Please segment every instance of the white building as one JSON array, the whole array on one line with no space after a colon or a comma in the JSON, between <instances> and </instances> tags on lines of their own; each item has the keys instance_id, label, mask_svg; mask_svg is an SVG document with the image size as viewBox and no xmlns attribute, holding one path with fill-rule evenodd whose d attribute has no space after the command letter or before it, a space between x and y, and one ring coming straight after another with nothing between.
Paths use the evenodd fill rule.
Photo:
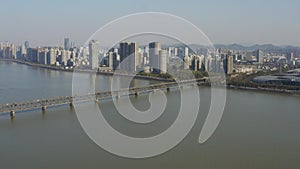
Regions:
<instances>
[{"instance_id":1,"label":"white building","mask_svg":"<svg viewBox=\"0 0 300 169\"><path fill-rule=\"evenodd\" d=\"M93 41L90 41L89 46L89 58L90 68L93 69L97 69L99 66L99 42L95 40L91 40Z\"/></svg>"}]
</instances>

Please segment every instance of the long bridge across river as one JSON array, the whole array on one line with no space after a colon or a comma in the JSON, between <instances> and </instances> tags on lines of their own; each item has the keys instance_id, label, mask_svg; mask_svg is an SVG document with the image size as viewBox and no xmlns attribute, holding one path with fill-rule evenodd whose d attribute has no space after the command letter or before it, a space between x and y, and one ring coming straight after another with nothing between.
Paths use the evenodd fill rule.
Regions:
<instances>
[{"instance_id":1,"label":"long bridge across river","mask_svg":"<svg viewBox=\"0 0 300 169\"><path fill-rule=\"evenodd\" d=\"M174 82L162 83L158 84L140 87L127 88L114 91L97 92L92 94L79 95L71 96L66 96L54 98L50 98L16 103L4 104L0 105L0 113L5 113L10 112L10 115L13 119L15 116L15 112L40 108L44 111L45 111L47 107L54 106L56 106L68 104L73 107L75 101L76 102L80 102L92 100L96 100L98 101L99 99L115 97L117 98L124 95L138 95L141 93L145 93L154 91L158 89L165 89L168 91L172 88L176 88L185 86L190 85L196 85L200 83L204 83L206 79L207 78L201 78L203 79L192 80L187 80L178 82L180 83Z\"/></svg>"}]
</instances>

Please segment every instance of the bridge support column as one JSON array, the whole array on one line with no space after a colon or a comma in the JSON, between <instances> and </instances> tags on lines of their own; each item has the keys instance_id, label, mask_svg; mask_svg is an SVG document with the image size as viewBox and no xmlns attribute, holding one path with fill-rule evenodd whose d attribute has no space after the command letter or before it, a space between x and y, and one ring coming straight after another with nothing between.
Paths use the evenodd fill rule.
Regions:
<instances>
[{"instance_id":1,"label":"bridge support column","mask_svg":"<svg viewBox=\"0 0 300 169\"><path fill-rule=\"evenodd\" d=\"M46 111L46 106L42 106L42 111Z\"/></svg>"},{"instance_id":2,"label":"bridge support column","mask_svg":"<svg viewBox=\"0 0 300 169\"><path fill-rule=\"evenodd\" d=\"M114 97L114 99L119 99L120 97L119 93L118 92L114 92L116 93L112 94L112 97Z\"/></svg>"},{"instance_id":3,"label":"bridge support column","mask_svg":"<svg viewBox=\"0 0 300 169\"><path fill-rule=\"evenodd\" d=\"M12 119L15 118L15 111L12 110L10 113L10 116Z\"/></svg>"}]
</instances>

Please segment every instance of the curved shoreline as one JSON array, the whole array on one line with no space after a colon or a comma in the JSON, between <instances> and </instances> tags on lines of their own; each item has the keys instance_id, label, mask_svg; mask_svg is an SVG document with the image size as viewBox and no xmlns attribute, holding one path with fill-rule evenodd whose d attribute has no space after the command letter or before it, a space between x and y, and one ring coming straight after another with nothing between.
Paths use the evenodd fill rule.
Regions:
<instances>
[{"instance_id":1,"label":"curved shoreline","mask_svg":"<svg viewBox=\"0 0 300 169\"><path fill-rule=\"evenodd\" d=\"M109 72L104 72L91 70L77 69L65 69L61 67L52 66L39 64L25 61L13 59L6 59L0 58L0 61L4 61L13 62L30 66L35 67L43 68L58 71L71 72L71 73L75 72L86 73L96 73L97 75L114 76L128 77L132 77L136 79L153 80L163 82L174 82L174 80L169 79L165 79L157 77L145 76L128 74Z\"/></svg>"},{"instance_id":2,"label":"curved shoreline","mask_svg":"<svg viewBox=\"0 0 300 169\"><path fill-rule=\"evenodd\" d=\"M47 65L38 64L30 62L20 60L10 59L6 59L0 58L0 61L8 61L26 65L36 67L42 68L59 71L72 72L77 71L75 72L86 73L96 73L99 75L112 76L114 75L124 77L133 77L136 79L153 80L163 82L172 82L175 80L172 80L160 78L148 76L135 75L129 74L123 74L111 72L97 72L89 70L75 69L65 69L60 67L56 67ZM291 90L275 88L254 87L241 86L227 85L226 88L231 89L239 90L258 91L263 91L273 93L283 93L287 94L300 95L300 90ZM207 84L209 85L204 84L202 85L209 86L211 85Z\"/></svg>"}]
</instances>

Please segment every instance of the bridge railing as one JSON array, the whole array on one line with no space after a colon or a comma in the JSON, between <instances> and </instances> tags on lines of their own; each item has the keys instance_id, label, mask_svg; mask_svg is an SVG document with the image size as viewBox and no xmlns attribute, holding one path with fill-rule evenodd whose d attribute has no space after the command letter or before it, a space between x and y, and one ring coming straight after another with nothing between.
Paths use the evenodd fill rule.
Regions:
<instances>
[{"instance_id":1,"label":"bridge railing","mask_svg":"<svg viewBox=\"0 0 300 169\"><path fill-rule=\"evenodd\" d=\"M124 88L114 91L112 91L96 92L92 94L79 95L71 96L64 96L53 98L37 100L30 101L26 102L16 103L4 104L0 105L0 113L3 112L17 111L21 110L25 110L43 107L50 106L61 105L71 103L75 101L86 101L96 99L126 95L137 94L137 93L151 91L157 89L170 88L174 87L178 87L189 84L194 84L205 81L206 79L204 78L196 81L194 80L187 80L178 82L180 83L174 82L170 82L158 84L151 85L143 87Z\"/></svg>"}]
</instances>

